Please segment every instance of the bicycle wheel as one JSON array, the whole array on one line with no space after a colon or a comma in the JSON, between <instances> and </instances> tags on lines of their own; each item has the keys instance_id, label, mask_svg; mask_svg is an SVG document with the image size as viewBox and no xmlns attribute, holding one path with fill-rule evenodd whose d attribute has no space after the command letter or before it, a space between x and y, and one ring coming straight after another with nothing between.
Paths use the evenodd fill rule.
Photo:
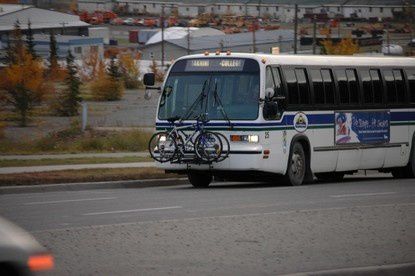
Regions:
<instances>
[{"instance_id":1,"label":"bicycle wheel","mask_svg":"<svg viewBox=\"0 0 415 276\"><path fill-rule=\"evenodd\" d=\"M153 135L150 140L148 145L148 149L151 157L155 160L162 163L170 161L175 157L177 150L175 135L173 135L167 132L158 132Z\"/></svg>"},{"instance_id":2,"label":"bicycle wheel","mask_svg":"<svg viewBox=\"0 0 415 276\"><path fill-rule=\"evenodd\" d=\"M194 145L195 151L196 156L203 161L209 162L216 161L220 156L222 152L223 145L222 144L221 139L216 133L207 131L200 134L196 137Z\"/></svg>"},{"instance_id":3,"label":"bicycle wheel","mask_svg":"<svg viewBox=\"0 0 415 276\"><path fill-rule=\"evenodd\" d=\"M226 137L226 136L221 133L217 132L213 132L220 137L222 144L222 149L221 154L216 161L216 162L220 162L224 160L229 156L230 150L230 145L229 141Z\"/></svg>"}]
</instances>

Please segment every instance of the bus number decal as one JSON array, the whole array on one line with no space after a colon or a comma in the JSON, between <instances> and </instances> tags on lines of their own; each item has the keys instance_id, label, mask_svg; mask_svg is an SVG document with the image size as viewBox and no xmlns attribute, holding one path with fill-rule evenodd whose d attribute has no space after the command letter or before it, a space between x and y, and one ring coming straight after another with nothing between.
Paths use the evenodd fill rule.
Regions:
<instances>
[{"instance_id":1,"label":"bus number decal","mask_svg":"<svg viewBox=\"0 0 415 276\"><path fill-rule=\"evenodd\" d=\"M267 130L265 133L265 139L269 139L269 133Z\"/></svg>"}]
</instances>

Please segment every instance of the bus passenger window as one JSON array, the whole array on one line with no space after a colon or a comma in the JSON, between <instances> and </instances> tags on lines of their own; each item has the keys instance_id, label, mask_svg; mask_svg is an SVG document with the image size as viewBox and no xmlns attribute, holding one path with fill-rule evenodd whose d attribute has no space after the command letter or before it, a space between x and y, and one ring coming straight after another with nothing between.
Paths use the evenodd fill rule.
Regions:
<instances>
[{"instance_id":1,"label":"bus passenger window","mask_svg":"<svg viewBox=\"0 0 415 276\"><path fill-rule=\"evenodd\" d=\"M332 76L331 71L330 69L322 69L321 72L323 78L325 97L325 103L328 104L334 104L334 84Z\"/></svg>"},{"instance_id":2,"label":"bus passenger window","mask_svg":"<svg viewBox=\"0 0 415 276\"><path fill-rule=\"evenodd\" d=\"M321 74L319 70L310 70L311 79L313 84L314 94L314 100L315 104L324 104L325 102L324 93L323 80Z\"/></svg>"},{"instance_id":3,"label":"bus passenger window","mask_svg":"<svg viewBox=\"0 0 415 276\"><path fill-rule=\"evenodd\" d=\"M266 76L265 89L267 90L268 88L272 88L273 90L274 86L274 81L272 72L270 67L267 67L266 70Z\"/></svg>"},{"instance_id":4,"label":"bus passenger window","mask_svg":"<svg viewBox=\"0 0 415 276\"><path fill-rule=\"evenodd\" d=\"M408 71L407 72L407 76L409 85L409 89L410 101L411 103L415 103L415 70L410 70Z\"/></svg>"},{"instance_id":5,"label":"bus passenger window","mask_svg":"<svg viewBox=\"0 0 415 276\"><path fill-rule=\"evenodd\" d=\"M289 104L299 104L299 97L298 92L296 74L295 76L294 70L290 69L284 69L285 80L286 80L288 91L288 98Z\"/></svg>"},{"instance_id":6,"label":"bus passenger window","mask_svg":"<svg viewBox=\"0 0 415 276\"><path fill-rule=\"evenodd\" d=\"M393 70L393 73L395 81L397 96L397 102L400 103L404 103L405 101L405 85L402 74L402 70Z\"/></svg>"},{"instance_id":7,"label":"bus passenger window","mask_svg":"<svg viewBox=\"0 0 415 276\"><path fill-rule=\"evenodd\" d=\"M301 104L309 104L309 87L307 78L305 73L305 69L296 69L295 71L298 82L298 86L299 102Z\"/></svg>"},{"instance_id":8,"label":"bus passenger window","mask_svg":"<svg viewBox=\"0 0 415 276\"><path fill-rule=\"evenodd\" d=\"M372 81L372 85L374 98L374 103L382 103L383 101L383 87L380 78L379 70L370 70L370 76Z\"/></svg>"},{"instance_id":9,"label":"bus passenger window","mask_svg":"<svg viewBox=\"0 0 415 276\"><path fill-rule=\"evenodd\" d=\"M360 73L363 85L363 95L364 103L369 104L373 104L374 102L373 96L373 92L371 80L370 76L368 71L364 70L363 69Z\"/></svg>"},{"instance_id":10,"label":"bus passenger window","mask_svg":"<svg viewBox=\"0 0 415 276\"><path fill-rule=\"evenodd\" d=\"M349 85L350 99L350 103L353 104L358 104L359 102L359 88L357 83L356 70L352 69L347 69L346 72L347 77Z\"/></svg>"},{"instance_id":11,"label":"bus passenger window","mask_svg":"<svg viewBox=\"0 0 415 276\"><path fill-rule=\"evenodd\" d=\"M277 95L282 96L284 96L284 94L282 90L282 86L280 70L276 67L273 67L272 70L274 78L274 84L276 89Z\"/></svg>"},{"instance_id":12,"label":"bus passenger window","mask_svg":"<svg viewBox=\"0 0 415 276\"><path fill-rule=\"evenodd\" d=\"M395 83L393 73L392 75L392 71L388 70L385 70L384 72L384 76L386 84L387 94L387 101L389 104L393 104L397 102L396 91Z\"/></svg>"},{"instance_id":13,"label":"bus passenger window","mask_svg":"<svg viewBox=\"0 0 415 276\"><path fill-rule=\"evenodd\" d=\"M347 78L344 70L335 70L335 73L337 80L339 88L339 92L340 102L342 104L348 104L350 103L348 87L347 80Z\"/></svg>"}]
</instances>

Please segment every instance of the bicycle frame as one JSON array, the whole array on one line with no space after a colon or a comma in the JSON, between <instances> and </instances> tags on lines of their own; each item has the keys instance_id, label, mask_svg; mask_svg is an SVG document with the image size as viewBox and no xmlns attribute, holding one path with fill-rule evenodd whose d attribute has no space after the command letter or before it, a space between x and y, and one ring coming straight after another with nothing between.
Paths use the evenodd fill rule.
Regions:
<instances>
[{"instance_id":1,"label":"bicycle frame","mask_svg":"<svg viewBox=\"0 0 415 276\"><path fill-rule=\"evenodd\" d=\"M194 137L203 132L204 128L204 124L197 121L197 122L191 125L181 126L176 126L173 122L173 128L170 132L169 134L170 136L173 132L174 133L176 137L180 137L182 139L183 143L182 145L178 147L179 151L182 156L187 152L193 152L194 148ZM184 130L189 129L190 129L192 128L194 129L192 133L188 135L189 134L186 134ZM188 150L186 150L190 144L191 148Z\"/></svg>"}]
</instances>

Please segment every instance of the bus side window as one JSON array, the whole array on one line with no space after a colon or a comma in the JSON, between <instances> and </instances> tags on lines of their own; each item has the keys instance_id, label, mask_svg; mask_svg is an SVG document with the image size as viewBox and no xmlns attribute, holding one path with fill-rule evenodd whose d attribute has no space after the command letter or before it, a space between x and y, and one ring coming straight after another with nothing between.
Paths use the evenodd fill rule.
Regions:
<instances>
[{"instance_id":1,"label":"bus side window","mask_svg":"<svg viewBox=\"0 0 415 276\"><path fill-rule=\"evenodd\" d=\"M310 96L309 87L309 86L307 78L305 71L305 69L295 69L295 71L298 83L298 90L299 100L299 104L304 104L306 105L310 103L310 99L309 94Z\"/></svg>"},{"instance_id":2,"label":"bus side window","mask_svg":"<svg viewBox=\"0 0 415 276\"><path fill-rule=\"evenodd\" d=\"M273 89L275 85L274 84L274 80L273 75L271 69L272 68L268 66L266 69L266 75L265 88L266 90L270 88L272 88ZM267 94L266 96L268 96Z\"/></svg>"},{"instance_id":3,"label":"bus side window","mask_svg":"<svg viewBox=\"0 0 415 276\"><path fill-rule=\"evenodd\" d=\"M409 70L407 71L407 75L409 86L409 90L410 102L415 104L415 70Z\"/></svg>"},{"instance_id":4,"label":"bus side window","mask_svg":"<svg viewBox=\"0 0 415 276\"><path fill-rule=\"evenodd\" d=\"M373 69L369 71L372 82L373 93L374 97L374 103L375 103L379 104L383 102L383 87L381 82L379 70L375 69Z\"/></svg>"},{"instance_id":5,"label":"bus side window","mask_svg":"<svg viewBox=\"0 0 415 276\"><path fill-rule=\"evenodd\" d=\"M334 104L334 93L335 89L334 88L334 84L332 74L330 69L322 69L321 72L323 79L324 86L325 102L327 104Z\"/></svg>"},{"instance_id":6,"label":"bus side window","mask_svg":"<svg viewBox=\"0 0 415 276\"><path fill-rule=\"evenodd\" d=\"M340 104L349 104L350 102L350 98L348 87L347 79L346 74L344 70L335 70L335 74L337 79L337 81L339 88L339 96Z\"/></svg>"},{"instance_id":7,"label":"bus side window","mask_svg":"<svg viewBox=\"0 0 415 276\"><path fill-rule=\"evenodd\" d=\"M400 103L404 103L405 101L405 85L403 77L402 70L393 70L393 73L395 81L396 88L397 102Z\"/></svg>"},{"instance_id":8,"label":"bus side window","mask_svg":"<svg viewBox=\"0 0 415 276\"><path fill-rule=\"evenodd\" d=\"M365 104L369 104L369 105L374 103L373 91L371 79L368 71L367 70L363 70L359 72L362 80L363 88L363 99Z\"/></svg>"},{"instance_id":9,"label":"bus side window","mask_svg":"<svg viewBox=\"0 0 415 276\"><path fill-rule=\"evenodd\" d=\"M357 83L356 70L354 69L347 69L346 72L347 77L349 86L350 100L350 104L358 104L359 102L359 88Z\"/></svg>"},{"instance_id":10,"label":"bus side window","mask_svg":"<svg viewBox=\"0 0 415 276\"><path fill-rule=\"evenodd\" d=\"M294 105L299 104L299 99L298 90L297 79L295 73L293 69L286 69L282 70L284 71L285 80L287 84L288 92L288 101L290 105Z\"/></svg>"},{"instance_id":11,"label":"bus side window","mask_svg":"<svg viewBox=\"0 0 415 276\"><path fill-rule=\"evenodd\" d=\"M312 69L314 70L310 70L311 79L313 84L314 96L314 100L315 104L324 104L324 90L323 81L320 70L318 70Z\"/></svg>"},{"instance_id":12,"label":"bus side window","mask_svg":"<svg viewBox=\"0 0 415 276\"><path fill-rule=\"evenodd\" d=\"M274 78L274 83L276 90L276 94L279 96L285 96L283 92L282 87L281 74L279 68L275 67L272 67L272 70Z\"/></svg>"},{"instance_id":13,"label":"bus side window","mask_svg":"<svg viewBox=\"0 0 415 276\"><path fill-rule=\"evenodd\" d=\"M384 76L386 84L387 94L387 103L392 104L397 103L396 90L394 79L394 77L391 70L385 70L384 72Z\"/></svg>"}]
</instances>

